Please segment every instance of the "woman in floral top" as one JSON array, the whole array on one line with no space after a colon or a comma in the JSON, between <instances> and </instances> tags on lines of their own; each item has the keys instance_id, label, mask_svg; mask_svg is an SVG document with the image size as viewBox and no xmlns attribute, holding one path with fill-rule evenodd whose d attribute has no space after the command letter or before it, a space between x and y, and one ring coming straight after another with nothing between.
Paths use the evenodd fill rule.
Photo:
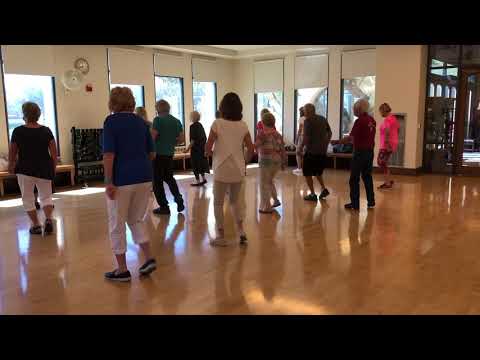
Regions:
<instances>
[{"instance_id":1,"label":"woman in floral top","mask_svg":"<svg viewBox=\"0 0 480 360\"><path fill-rule=\"evenodd\" d=\"M275 118L273 114L269 113L265 113L262 117L263 128L258 132L255 145L259 157L261 192L261 201L259 213L272 213L274 207L280 206L281 204L277 196L277 192L273 180L278 171L284 168L286 160L286 155L284 143L282 136L275 129ZM270 203L273 198L273 205Z\"/></svg>"}]
</instances>

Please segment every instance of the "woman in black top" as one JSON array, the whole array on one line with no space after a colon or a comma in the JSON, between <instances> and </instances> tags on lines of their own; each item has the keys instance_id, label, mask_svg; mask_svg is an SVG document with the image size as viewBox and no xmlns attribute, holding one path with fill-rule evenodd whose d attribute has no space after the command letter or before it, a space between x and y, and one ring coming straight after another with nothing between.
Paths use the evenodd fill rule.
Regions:
<instances>
[{"instance_id":1,"label":"woman in black top","mask_svg":"<svg viewBox=\"0 0 480 360\"><path fill-rule=\"evenodd\" d=\"M205 156L205 145L207 140L205 131L200 121L200 115L197 111L193 111L190 115L190 120L192 123L190 127L190 142L189 146L185 149L185 153L191 150L191 162L194 174L196 179L196 183L191 184L191 186L201 186L207 183L207 181L205 177L205 173L209 173L209 165L208 160ZM200 181L200 176L202 177L202 181Z\"/></svg>"},{"instance_id":2,"label":"woman in black top","mask_svg":"<svg viewBox=\"0 0 480 360\"><path fill-rule=\"evenodd\" d=\"M53 232L53 227L52 214L53 210L52 191L52 180L54 179L57 159L57 152L55 140L53 135L49 128L38 124L41 111L38 105L32 102L27 102L22 105L22 109L25 125L15 128L12 135L9 152L9 172L17 175L17 179L21 190L23 206L33 224L30 229L31 234L42 234L42 227L39 222L35 206L35 202L34 187L38 189L40 203L45 214L46 219L44 225L44 234L49 234Z\"/></svg>"}]
</instances>

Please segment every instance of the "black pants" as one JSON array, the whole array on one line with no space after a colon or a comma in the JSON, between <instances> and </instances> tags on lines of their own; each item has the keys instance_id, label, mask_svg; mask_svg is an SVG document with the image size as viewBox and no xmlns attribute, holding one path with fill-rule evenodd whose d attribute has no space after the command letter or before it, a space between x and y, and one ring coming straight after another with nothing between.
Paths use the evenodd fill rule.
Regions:
<instances>
[{"instance_id":1,"label":"black pants","mask_svg":"<svg viewBox=\"0 0 480 360\"><path fill-rule=\"evenodd\" d=\"M362 150L358 151L354 151L351 166L351 173L349 182L350 186L350 197L352 205L357 208L359 207L360 191L360 176L361 176L365 186L367 200L369 205L374 205L375 203L373 184L372 174L374 154L374 150Z\"/></svg>"},{"instance_id":2,"label":"black pants","mask_svg":"<svg viewBox=\"0 0 480 360\"><path fill-rule=\"evenodd\" d=\"M177 204L183 203L183 199L173 175L173 156L157 155L154 161L154 170L153 168L154 177L153 188L156 199L160 207L168 207L168 202L166 198L164 187L163 183L166 182Z\"/></svg>"}]
</instances>

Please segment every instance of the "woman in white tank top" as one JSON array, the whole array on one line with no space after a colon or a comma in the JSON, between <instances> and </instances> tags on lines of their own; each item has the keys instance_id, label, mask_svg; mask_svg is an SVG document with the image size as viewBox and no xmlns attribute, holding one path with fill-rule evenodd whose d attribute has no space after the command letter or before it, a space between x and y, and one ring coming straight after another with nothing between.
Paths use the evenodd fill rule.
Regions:
<instances>
[{"instance_id":1,"label":"woman in white tank top","mask_svg":"<svg viewBox=\"0 0 480 360\"><path fill-rule=\"evenodd\" d=\"M229 200L240 237L240 244L244 245L248 242L243 227L244 212L242 208L244 201L240 199L243 180L246 174L246 165L252 157L254 149L250 134L246 123L242 119L242 104L237 94L229 93L224 96L219 106L221 117L212 124L206 148L207 155L213 155L213 164L214 182L213 186L214 202L214 210L217 232L217 238L210 242L215 246L227 246L228 242L224 239L224 218L223 207L225 195L229 192ZM247 154L243 151L247 147Z\"/></svg>"}]
</instances>

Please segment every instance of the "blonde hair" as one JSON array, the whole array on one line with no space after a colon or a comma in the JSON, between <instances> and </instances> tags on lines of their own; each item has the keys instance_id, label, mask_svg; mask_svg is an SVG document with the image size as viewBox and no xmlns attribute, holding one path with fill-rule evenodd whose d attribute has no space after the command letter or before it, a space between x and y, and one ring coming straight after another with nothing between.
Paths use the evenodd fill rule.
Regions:
<instances>
[{"instance_id":1,"label":"blonde hair","mask_svg":"<svg viewBox=\"0 0 480 360\"><path fill-rule=\"evenodd\" d=\"M388 103L384 103L380 105L379 110L381 112L386 113L390 113L392 110Z\"/></svg>"},{"instance_id":2,"label":"blonde hair","mask_svg":"<svg viewBox=\"0 0 480 360\"><path fill-rule=\"evenodd\" d=\"M22 106L22 111L24 119L28 122L38 122L39 119L41 115L41 110L39 106L36 103L32 102L25 102Z\"/></svg>"},{"instance_id":3,"label":"blonde hair","mask_svg":"<svg viewBox=\"0 0 480 360\"><path fill-rule=\"evenodd\" d=\"M109 100L109 109L114 113L125 111L128 112L133 112L135 108L135 100L132 92L130 88L126 87L116 87L111 90Z\"/></svg>"},{"instance_id":4,"label":"blonde hair","mask_svg":"<svg viewBox=\"0 0 480 360\"><path fill-rule=\"evenodd\" d=\"M194 121L200 121L201 115L198 111L192 111L190 114L190 118Z\"/></svg>"},{"instance_id":5,"label":"blonde hair","mask_svg":"<svg viewBox=\"0 0 480 360\"><path fill-rule=\"evenodd\" d=\"M260 116L262 119L263 115L264 115L268 113L270 113L269 109L265 108L263 109L262 109L260 113Z\"/></svg>"},{"instance_id":6,"label":"blonde hair","mask_svg":"<svg viewBox=\"0 0 480 360\"><path fill-rule=\"evenodd\" d=\"M155 108L157 112L158 113L162 113L167 112L165 113L170 113L170 105L167 101L162 99L156 102Z\"/></svg>"},{"instance_id":7,"label":"blonde hair","mask_svg":"<svg viewBox=\"0 0 480 360\"><path fill-rule=\"evenodd\" d=\"M135 108L135 114L140 117L147 121L148 121L148 115L146 110L145 107L142 106L140 107Z\"/></svg>"},{"instance_id":8,"label":"blonde hair","mask_svg":"<svg viewBox=\"0 0 480 360\"><path fill-rule=\"evenodd\" d=\"M275 120L275 118L274 115L269 112L264 114L263 114L262 118L262 122L265 126L270 127L274 127L276 118Z\"/></svg>"},{"instance_id":9,"label":"blonde hair","mask_svg":"<svg viewBox=\"0 0 480 360\"><path fill-rule=\"evenodd\" d=\"M368 100L364 98L362 98L355 102L353 109L356 116L360 115L364 113L368 113L370 106Z\"/></svg>"}]
</instances>

